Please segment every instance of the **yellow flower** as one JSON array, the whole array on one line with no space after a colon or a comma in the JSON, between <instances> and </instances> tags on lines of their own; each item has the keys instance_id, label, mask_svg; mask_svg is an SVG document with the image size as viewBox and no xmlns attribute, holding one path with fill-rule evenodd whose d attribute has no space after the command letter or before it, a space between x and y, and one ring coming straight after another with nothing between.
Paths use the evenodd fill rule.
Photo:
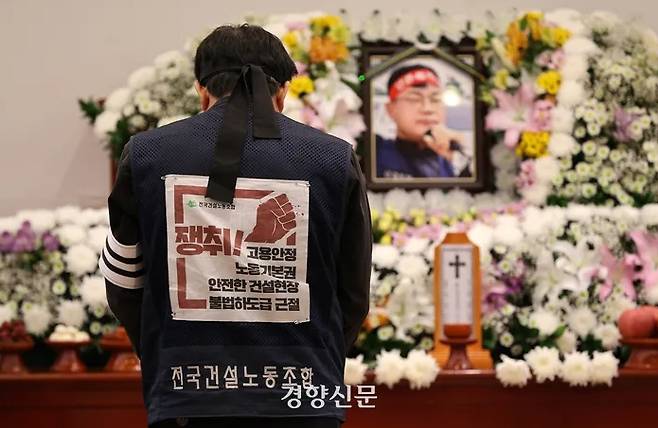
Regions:
<instances>
[{"instance_id":1,"label":"yellow flower","mask_svg":"<svg viewBox=\"0 0 658 428\"><path fill-rule=\"evenodd\" d=\"M560 27L556 27L551 29L551 37L555 45L559 47L563 45L571 36L571 32L564 28Z\"/></svg>"},{"instance_id":2,"label":"yellow flower","mask_svg":"<svg viewBox=\"0 0 658 428\"><path fill-rule=\"evenodd\" d=\"M538 132L527 131L522 133L521 141L515 150L516 155L520 157L536 158L545 156L547 153L548 142L550 138L550 133L542 131Z\"/></svg>"},{"instance_id":3,"label":"yellow flower","mask_svg":"<svg viewBox=\"0 0 658 428\"><path fill-rule=\"evenodd\" d=\"M425 220L424 216L416 216L415 218L414 216L413 222L415 227L419 227L425 224Z\"/></svg>"},{"instance_id":4,"label":"yellow flower","mask_svg":"<svg viewBox=\"0 0 658 428\"><path fill-rule=\"evenodd\" d=\"M543 18L543 13L536 11L527 13L524 17L532 39L537 41L542 39L542 35L544 27L541 22Z\"/></svg>"},{"instance_id":5,"label":"yellow flower","mask_svg":"<svg viewBox=\"0 0 658 428\"><path fill-rule=\"evenodd\" d=\"M338 42L326 37L315 36L311 38L311 43L309 53L311 63L319 63L327 61L339 62L347 59L349 55L349 51L344 43Z\"/></svg>"},{"instance_id":6,"label":"yellow flower","mask_svg":"<svg viewBox=\"0 0 658 428\"><path fill-rule=\"evenodd\" d=\"M498 70L494 76L493 80L494 86L498 89L503 90L507 88L508 84L508 79L510 75L509 71L508 70L503 68L503 69Z\"/></svg>"},{"instance_id":7,"label":"yellow flower","mask_svg":"<svg viewBox=\"0 0 658 428\"><path fill-rule=\"evenodd\" d=\"M432 225L434 225L439 224L440 220L437 216L434 215L430 217L429 223Z\"/></svg>"},{"instance_id":8,"label":"yellow flower","mask_svg":"<svg viewBox=\"0 0 658 428\"><path fill-rule=\"evenodd\" d=\"M547 93L551 95L556 95L560 87L561 81L561 77L560 73L554 70L550 70L542 73L538 76L536 81L537 85L541 88Z\"/></svg>"},{"instance_id":9,"label":"yellow flower","mask_svg":"<svg viewBox=\"0 0 658 428\"><path fill-rule=\"evenodd\" d=\"M392 241L392 238L390 234L386 234L382 236L380 240L380 243L386 245L391 245Z\"/></svg>"},{"instance_id":10,"label":"yellow flower","mask_svg":"<svg viewBox=\"0 0 658 428\"><path fill-rule=\"evenodd\" d=\"M293 31L290 31L283 35L282 40L287 47L294 48L298 45L299 42L297 33Z\"/></svg>"},{"instance_id":11,"label":"yellow flower","mask_svg":"<svg viewBox=\"0 0 658 428\"><path fill-rule=\"evenodd\" d=\"M298 97L303 94L308 94L314 92L314 85L313 81L309 76L305 75L299 75L292 78L290 85L289 90L291 94Z\"/></svg>"},{"instance_id":12,"label":"yellow flower","mask_svg":"<svg viewBox=\"0 0 658 428\"><path fill-rule=\"evenodd\" d=\"M404 233L406 230L408 226L406 223L400 223L397 228L397 231L400 233Z\"/></svg>"},{"instance_id":13,"label":"yellow flower","mask_svg":"<svg viewBox=\"0 0 658 428\"><path fill-rule=\"evenodd\" d=\"M507 57L515 67L518 65L528 45L528 40L526 32L521 30L519 22L512 22L507 29L507 43L505 47Z\"/></svg>"}]
</instances>

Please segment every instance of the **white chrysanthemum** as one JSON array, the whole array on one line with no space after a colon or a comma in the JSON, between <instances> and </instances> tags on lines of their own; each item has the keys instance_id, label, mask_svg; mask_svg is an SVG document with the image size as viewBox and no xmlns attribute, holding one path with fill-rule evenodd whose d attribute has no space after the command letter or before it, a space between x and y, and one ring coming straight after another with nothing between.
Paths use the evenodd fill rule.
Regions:
<instances>
[{"instance_id":1,"label":"white chrysanthemum","mask_svg":"<svg viewBox=\"0 0 658 428\"><path fill-rule=\"evenodd\" d=\"M574 120L573 111L569 109L559 106L558 106L551 111L551 130L555 133L561 133L570 134L573 130Z\"/></svg>"},{"instance_id":2,"label":"white chrysanthemum","mask_svg":"<svg viewBox=\"0 0 658 428\"><path fill-rule=\"evenodd\" d=\"M185 65L189 63L188 58L183 55L180 51L176 50L172 50L163 53L157 56L154 61L154 64L157 69L165 69L174 66L180 67Z\"/></svg>"},{"instance_id":3,"label":"white chrysanthemum","mask_svg":"<svg viewBox=\"0 0 658 428\"><path fill-rule=\"evenodd\" d=\"M405 364L405 378L409 381L411 389L417 389L429 387L435 379L440 370L435 359L424 351L420 350L412 350L408 355Z\"/></svg>"},{"instance_id":4,"label":"white chrysanthemum","mask_svg":"<svg viewBox=\"0 0 658 428\"><path fill-rule=\"evenodd\" d=\"M369 190L367 194L369 206L372 211L376 211L380 213L384 211L383 194L381 193L376 193L370 191Z\"/></svg>"},{"instance_id":5,"label":"white chrysanthemum","mask_svg":"<svg viewBox=\"0 0 658 428\"><path fill-rule=\"evenodd\" d=\"M429 189L425 194L425 205L427 210L431 212L442 211L445 206L446 196L445 192L439 189Z\"/></svg>"},{"instance_id":6,"label":"white chrysanthemum","mask_svg":"<svg viewBox=\"0 0 658 428\"><path fill-rule=\"evenodd\" d=\"M513 172L508 171L498 170L495 176L495 184L497 188L501 191L506 192L513 192L515 188L516 176Z\"/></svg>"},{"instance_id":7,"label":"white chrysanthemum","mask_svg":"<svg viewBox=\"0 0 658 428\"><path fill-rule=\"evenodd\" d=\"M393 268L396 264L400 256L399 250L394 246L390 245L374 244L373 246L372 259L373 264L378 267L383 268Z\"/></svg>"},{"instance_id":8,"label":"white chrysanthemum","mask_svg":"<svg viewBox=\"0 0 658 428\"><path fill-rule=\"evenodd\" d=\"M440 237L441 238L436 241L428 246L425 251L424 254L425 258L430 262L430 265L433 265L435 258L436 253L436 249L439 245L438 242L440 242L444 239L445 235L446 234L442 232Z\"/></svg>"},{"instance_id":9,"label":"white chrysanthemum","mask_svg":"<svg viewBox=\"0 0 658 428\"><path fill-rule=\"evenodd\" d=\"M406 241L406 242L402 249L402 253L407 254L420 254L424 252L427 248L429 244L429 240L424 238L419 238L413 237Z\"/></svg>"},{"instance_id":10,"label":"white chrysanthemum","mask_svg":"<svg viewBox=\"0 0 658 428\"><path fill-rule=\"evenodd\" d=\"M25 210L19 211L16 215L16 217L21 224L26 221L30 223L32 230L37 233L41 233L52 229L55 225L56 221L54 213L52 211L43 209L37 209L35 210Z\"/></svg>"},{"instance_id":11,"label":"white chrysanthemum","mask_svg":"<svg viewBox=\"0 0 658 428\"><path fill-rule=\"evenodd\" d=\"M8 322L12 320L16 317L16 309L14 305L6 304L2 304L4 305L0 305L0 324L1 326L4 322Z\"/></svg>"},{"instance_id":12,"label":"white chrysanthemum","mask_svg":"<svg viewBox=\"0 0 658 428\"><path fill-rule=\"evenodd\" d=\"M637 208L630 206L623 205L612 208L610 212L610 217L615 220L633 224L637 223L640 219L641 212Z\"/></svg>"},{"instance_id":13,"label":"white chrysanthemum","mask_svg":"<svg viewBox=\"0 0 658 428\"><path fill-rule=\"evenodd\" d=\"M429 266L423 257L416 255L410 254L406 254L399 257L396 267L396 269L401 275L406 276L413 278L420 277L428 274L429 270Z\"/></svg>"},{"instance_id":14,"label":"white chrysanthemum","mask_svg":"<svg viewBox=\"0 0 658 428\"><path fill-rule=\"evenodd\" d=\"M57 310L58 314L58 322L59 322L65 325L80 328L87 318L87 315L82 302L78 300L62 300L58 306Z\"/></svg>"},{"instance_id":15,"label":"white chrysanthemum","mask_svg":"<svg viewBox=\"0 0 658 428\"><path fill-rule=\"evenodd\" d=\"M572 352L576 350L577 342L577 336L571 331L567 329L563 333L557 340L556 343L559 349L563 354L567 354Z\"/></svg>"},{"instance_id":16,"label":"white chrysanthemum","mask_svg":"<svg viewBox=\"0 0 658 428\"><path fill-rule=\"evenodd\" d=\"M96 221L93 223L99 225L104 225L109 226L110 223L109 218L109 211L107 207L103 208L101 208L96 210Z\"/></svg>"},{"instance_id":17,"label":"white chrysanthemum","mask_svg":"<svg viewBox=\"0 0 658 428\"><path fill-rule=\"evenodd\" d=\"M503 222L499 221L494 228L493 239L494 244L501 244L513 247L518 244L523 240L523 233L519 227L518 223L510 222Z\"/></svg>"},{"instance_id":18,"label":"white chrysanthemum","mask_svg":"<svg viewBox=\"0 0 658 428\"><path fill-rule=\"evenodd\" d=\"M28 308L23 309L23 317L26 329L28 333L39 336L43 335L50 325L52 319L52 315L46 306L37 304L30 304Z\"/></svg>"},{"instance_id":19,"label":"white chrysanthemum","mask_svg":"<svg viewBox=\"0 0 658 428\"><path fill-rule=\"evenodd\" d=\"M571 352L573 353L566 354L561 368L560 377L571 386L587 386L590 379L591 364L591 360L586 352Z\"/></svg>"},{"instance_id":20,"label":"white chrysanthemum","mask_svg":"<svg viewBox=\"0 0 658 428\"><path fill-rule=\"evenodd\" d=\"M560 319L553 313L545 309L540 309L533 312L530 317L530 326L539 330L540 335L547 336L551 335L557 330L560 325Z\"/></svg>"},{"instance_id":21,"label":"white chrysanthemum","mask_svg":"<svg viewBox=\"0 0 658 428\"><path fill-rule=\"evenodd\" d=\"M79 207L75 206L64 206L55 210L56 221L60 224L66 224L75 223L81 211Z\"/></svg>"},{"instance_id":22,"label":"white chrysanthemum","mask_svg":"<svg viewBox=\"0 0 658 428\"><path fill-rule=\"evenodd\" d=\"M576 55L571 55L566 57L560 71L563 79L566 81L575 81L584 79L588 77L588 70L589 64L586 56L578 54Z\"/></svg>"},{"instance_id":23,"label":"white chrysanthemum","mask_svg":"<svg viewBox=\"0 0 658 428\"><path fill-rule=\"evenodd\" d=\"M496 377L505 387L512 386L525 386L531 377L530 368L526 361L513 359L505 355L502 356L502 361L495 366Z\"/></svg>"},{"instance_id":24,"label":"white chrysanthemum","mask_svg":"<svg viewBox=\"0 0 658 428\"><path fill-rule=\"evenodd\" d=\"M64 256L64 261L66 264L68 271L75 275L80 276L94 272L97 267L98 258L96 253L89 247L83 244L76 244L68 249L68 250Z\"/></svg>"},{"instance_id":25,"label":"white chrysanthemum","mask_svg":"<svg viewBox=\"0 0 658 428\"><path fill-rule=\"evenodd\" d=\"M585 31L585 27L582 22L581 13L575 10L563 8L565 9L558 9L546 13L544 17L546 21L557 26L565 28L573 35L580 34Z\"/></svg>"},{"instance_id":26,"label":"white chrysanthemum","mask_svg":"<svg viewBox=\"0 0 658 428\"><path fill-rule=\"evenodd\" d=\"M581 306L571 311L567 316L567 321L571 330L573 331L582 338L586 337L594 328L597 324L596 316L590 308L586 306Z\"/></svg>"},{"instance_id":27,"label":"white chrysanthemum","mask_svg":"<svg viewBox=\"0 0 658 428\"><path fill-rule=\"evenodd\" d=\"M383 205L385 209L390 209L395 210L402 214L406 214L411 206L410 204L411 200L410 192L408 192L402 189L394 189L386 193L384 197Z\"/></svg>"},{"instance_id":28,"label":"white chrysanthemum","mask_svg":"<svg viewBox=\"0 0 658 428\"><path fill-rule=\"evenodd\" d=\"M83 302L90 306L94 306L98 305L107 306L107 299L106 294L105 281L102 276L95 275L91 276L86 276L82 281L80 287L80 294Z\"/></svg>"},{"instance_id":29,"label":"white chrysanthemum","mask_svg":"<svg viewBox=\"0 0 658 428\"><path fill-rule=\"evenodd\" d=\"M493 165L500 169L506 169L510 166L515 164L517 159L513 151L511 150L502 143L499 143L494 145L490 151L491 159Z\"/></svg>"},{"instance_id":30,"label":"white chrysanthemum","mask_svg":"<svg viewBox=\"0 0 658 428\"><path fill-rule=\"evenodd\" d=\"M640 209L640 218L643 225L647 226L651 226L658 225L658 204L647 204Z\"/></svg>"},{"instance_id":31,"label":"white chrysanthemum","mask_svg":"<svg viewBox=\"0 0 658 428\"><path fill-rule=\"evenodd\" d=\"M103 106L106 111L121 112L126 105L131 101L132 95L132 91L128 88L119 88L112 92L107 98Z\"/></svg>"},{"instance_id":32,"label":"white chrysanthemum","mask_svg":"<svg viewBox=\"0 0 658 428\"><path fill-rule=\"evenodd\" d=\"M608 323L610 324L600 324L593 330L593 334L595 338L599 339L602 343L603 347L607 350L611 350L615 348L619 345L619 340L621 337L619 330L615 324Z\"/></svg>"},{"instance_id":33,"label":"white chrysanthemum","mask_svg":"<svg viewBox=\"0 0 658 428\"><path fill-rule=\"evenodd\" d=\"M536 182L534 185L523 188L519 190L519 192L523 198L525 200L534 205L543 205L546 201L551 189L550 185L540 182Z\"/></svg>"},{"instance_id":34,"label":"white chrysanthemum","mask_svg":"<svg viewBox=\"0 0 658 428\"><path fill-rule=\"evenodd\" d=\"M355 358L347 358L345 362L344 376L344 380L345 384L350 385L358 385L365 381L365 374L367 370L367 365L363 361L363 355L359 355Z\"/></svg>"},{"instance_id":35,"label":"white chrysanthemum","mask_svg":"<svg viewBox=\"0 0 658 428\"><path fill-rule=\"evenodd\" d=\"M85 208L87 209L82 210L79 215L76 219L75 224L86 228L97 223L99 220L99 210L90 208Z\"/></svg>"},{"instance_id":36,"label":"white chrysanthemum","mask_svg":"<svg viewBox=\"0 0 658 428\"><path fill-rule=\"evenodd\" d=\"M613 322L617 322L617 321L623 312L629 309L632 309L636 307L636 303L632 300L624 296L617 296L613 295L605 301L604 312Z\"/></svg>"},{"instance_id":37,"label":"white chrysanthemum","mask_svg":"<svg viewBox=\"0 0 658 428\"><path fill-rule=\"evenodd\" d=\"M565 107L572 107L584 101L585 97L585 91L584 87L580 82L571 80L569 81L564 81L561 85L557 95L558 103Z\"/></svg>"},{"instance_id":38,"label":"white chrysanthemum","mask_svg":"<svg viewBox=\"0 0 658 428\"><path fill-rule=\"evenodd\" d=\"M53 231L60 241L63 246L68 247L81 243L87 238L87 234L85 229L80 226L73 224L67 224L60 227Z\"/></svg>"},{"instance_id":39,"label":"white chrysanthemum","mask_svg":"<svg viewBox=\"0 0 658 428\"><path fill-rule=\"evenodd\" d=\"M555 176L559 174L560 170L560 166L558 161L554 158L550 156L544 156L535 160L535 173L537 180L543 183L549 183L553 180Z\"/></svg>"},{"instance_id":40,"label":"white chrysanthemum","mask_svg":"<svg viewBox=\"0 0 658 428\"><path fill-rule=\"evenodd\" d=\"M402 379L405 372L406 366L404 359L400 355L400 350L396 350L386 351L382 351L377 357L377 362L375 370L375 382L378 384L384 384L391 388Z\"/></svg>"},{"instance_id":41,"label":"white chrysanthemum","mask_svg":"<svg viewBox=\"0 0 658 428\"><path fill-rule=\"evenodd\" d=\"M98 254L103 250L105 244L109 229L108 227L103 225L91 227L88 231L86 243L91 248Z\"/></svg>"},{"instance_id":42,"label":"white chrysanthemum","mask_svg":"<svg viewBox=\"0 0 658 428\"><path fill-rule=\"evenodd\" d=\"M593 208L591 206L579 204L569 204L566 209L565 213L568 220L571 220L584 223L587 223L591 221L594 214Z\"/></svg>"},{"instance_id":43,"label":"white chrysanthemum","mask_svg":"<svg viewBox=\"0 0 658 428\"><path fill-rule=\"evenodd\" d=\"M176 122L190 117L190 115L182 114L183 115L179 115L164 117L158 121L157 126L158 127L160 127Z\"/></svg>"},{"instance_id":44,"label":"white chrysanthemum","mask_svg":"<svg viewBox=\"0 0 658 428\"><path fill-rule=\"evenodd\" d=\"M616 14L606 11L595 11L585 18L588 26L599 31L606 31L619 24L621 20Z\"/></svg>"},{"instance_id":45,"label":"white chrysanthemum","mask_svg":"<svg viewBox=\"0 0 658 428\"><path fill-rule=\"evenodd\" d=\"M598 46L589 38L581 37L572 37L565 43L563 47L564 51L567 56L576 55L592 55L599 50Z\"/></svg>"},{"instance_id":46,"label":"white chrysanthemum","mask_svg":"<svg viewBox=\"0 0 658 428\"><path fill-rule=\"evenodd\" d=\"M0 233L6 232L15 233L19 229L21 225L21 221L15 216L9 217L0 218Z\"/></svg>"},{"instance_id":47,"label":"white chrysanthemum","mask_svg":"<svg viewBox=\"0 0 658 428\"><path fill-rule=\"evenodd\" d=\"M462 214L469 210L473 205L473 196L469 193L463 190L459 189L455 189L450 191L446 195L446 206L442 209L449 215L457 215Z\"/></svg>"},{"instance_id":48,"label":"white chrysanthemum","mask_svg":"<svg viewBox=\"0 0 658 428\"><path fill-rule=\"evenodd\" d=\"M129 76L128 81L128 85L131 89L136 90L141 89L151 84L155 81L156 77L156 69L151 66L146 66L140 68L136 70Z\"/></svg>"},{"instance_id":49,"label":"white chrysanthemum","mask_svg":"<svg viewBox=\"0 0 658 428\"><path fill-rule=\"evenodd\" d=\"M571 153L573 149L577 143L575 139L570 135L565 133L553 133L549 139L548 148L549 152L554 156L558 157L565 156Z\"/></svg>"},{"instance_id":50,"label":"white chrysanthemum","mask_svg":"<svg viewBox=\"0 0 658 428\"><path fill-rule=\"evenodd\" d=\"M611 351L603 352L599 352L595 351L591 361L590 372L590 379L593 384L606 384L611 387L612 383L612 379L618 376L618 369L619 361L616 359Z\"/></svg>"},{"instance_id":51,"label":"white chrysanthemum","mask_svg":"<svg viewBox=\"0 0 658 428\"><path fill-rule=\"evenodd\" d=\"M101 139L104 139L108 137L108 133L115 130L118 122L121 118L121 114L117 112L113 111L106 110L96 117L94 124L94 132L97 137Z\"/></svg>"},{"instance_id":52,"label":"white chrysanthemum","mask_svg":"<svg viewBox=\"0 0 658 428\"><path fill-rule=\"evenodd\" d=\"M554 348L540 347L536 347L526 354L524 358L532 370L538 383L542 383L547 380L553 381L560 372L561 367L561 363L558 350Z\"/></svg>"},{"instance_id":53,"label":"white chrysanthemum","mask_svg":"<svg viewBox=\"0 0 658 428\"><path fill-rule=\"evenodd\" d=\"M651 287L647 287L644 291L644 297L648 304L653 305L658 305L658 285L655 285Z\"/></svg>"},{"instance_id":54,"label":"white chrysanthemum","mask_svg":"<svg viewBox=\"0 0 658 428\"><path fill-rule=\"evenodd\" d=\"M492 193L483 192L475 195L473 199L473 206L477 211L488 210L495 210L512 202L512 201L508 194L500 192Z\"/></svg>"},{"instance_id":55,"label":"white chrysanthemum","mask_svg":"<svg viewBox=\"0 0 658 428\"><path fill-rule=\"evenodd\" d=\"M479 222L477 222L468 230L467 235L469 240L479 247L481 253L488 252L493 244L494 238L494 229L486 224Z\"/></svg>"}]
</instances>

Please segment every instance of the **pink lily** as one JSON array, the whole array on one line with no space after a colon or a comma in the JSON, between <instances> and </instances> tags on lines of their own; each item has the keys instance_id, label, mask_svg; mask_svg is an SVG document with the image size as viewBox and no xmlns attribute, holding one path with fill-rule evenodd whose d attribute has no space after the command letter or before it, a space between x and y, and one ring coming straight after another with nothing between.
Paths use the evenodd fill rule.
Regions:
<instances>
[{"instance_id":1,"label":"pink lily","mask_svg":"<svg viewBox=\"0 0 658 428\"><path fill-rule=\"evenodd\" d=\"M633 284L635 266L638 260L635 255L628 254L621 260L617 259L611 252L607 246L601 247L601 271L599 275L603 277L603 283L600 287L599 292L599 300L604 300L610 295L615 285L619 284L626 295L633 300L637 297Z\"/></svg>"},{"instance_id":2,"label":"pink lily","mask_svg":"<svg viewBox=\"0 0 658 428\"><path fill-rule=\"evenodd\" d=\"M505 131L504 144L510 148L514 148L518 142L523 131L528 130L533 130L533 117L535 94L533 86L528 83L524 83L519 87L517 91L513 94L500 90L494 90L493 94L496 99L498 107L490 111L486 118L486 128L489 130Z\"/></svg>"},{"instance_id":3,"label":"pink lily","mask_svg":"<svg viewBox=\"0 0 658 428\"><path fill-rule=\"evenodd\" d=\"M628 234L634 242L637 250L637 254L642 270L636 274L636 278L641 280L645 288L650 288L658 285L658 235L650 234L645 231L636 230Z\"/></svg>"}]
</instances>

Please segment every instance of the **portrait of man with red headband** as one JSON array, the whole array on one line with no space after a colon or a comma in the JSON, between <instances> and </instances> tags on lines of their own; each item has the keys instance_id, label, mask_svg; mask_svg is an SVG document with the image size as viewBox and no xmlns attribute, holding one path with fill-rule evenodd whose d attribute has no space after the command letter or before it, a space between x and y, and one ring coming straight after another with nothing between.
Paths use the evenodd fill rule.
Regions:
<instances>
[{"instance_id":1,"label":"portrait of man with red headband","mask_svg":"<svg viewBox=\"0 0 658 428\"><path fill-rule=\"evenodd\" d=\"M388 100L385 104L385 113L395 125L395 138L387 138L376 133L376 174L378 178L403 178L408 177L431 178L469 177L470 169L454 164L455 158L464 146L465 138L462 132L448 128L446 118L446 107L444 101L445 84L437 72L427 65L417 63L401 66L393 70L388 78L387 87Z\"/></svg>"}]
</instances>

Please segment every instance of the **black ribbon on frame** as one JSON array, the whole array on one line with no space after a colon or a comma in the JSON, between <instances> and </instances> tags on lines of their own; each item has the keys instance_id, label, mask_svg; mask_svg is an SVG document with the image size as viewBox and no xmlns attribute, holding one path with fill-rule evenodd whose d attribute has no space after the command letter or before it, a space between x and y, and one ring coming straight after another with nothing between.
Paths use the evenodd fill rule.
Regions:
<instances>
[{"instance_id":1,"label":"black ribbon on frame","mask_svg":"<svg viewBox=\"0 0 658 428\"><path fill-rule=\"evenodd\" d=\"M200 84L204 86L210 78L220 73L230 71L240 73L235 85L232 90L224 113L223 124L218 134L206 192L205 196L222 202L233 203L237 178L239 174L243 149L247 135L247 122L250 101L253 106L252 133L254 139L281 139L281 134L275 120L274 109L267 82L268 77L261 67L253 64L248 64L240 67L229 67L216 69L207 74L200 80Z\"/></svg>"}]
</instances>

